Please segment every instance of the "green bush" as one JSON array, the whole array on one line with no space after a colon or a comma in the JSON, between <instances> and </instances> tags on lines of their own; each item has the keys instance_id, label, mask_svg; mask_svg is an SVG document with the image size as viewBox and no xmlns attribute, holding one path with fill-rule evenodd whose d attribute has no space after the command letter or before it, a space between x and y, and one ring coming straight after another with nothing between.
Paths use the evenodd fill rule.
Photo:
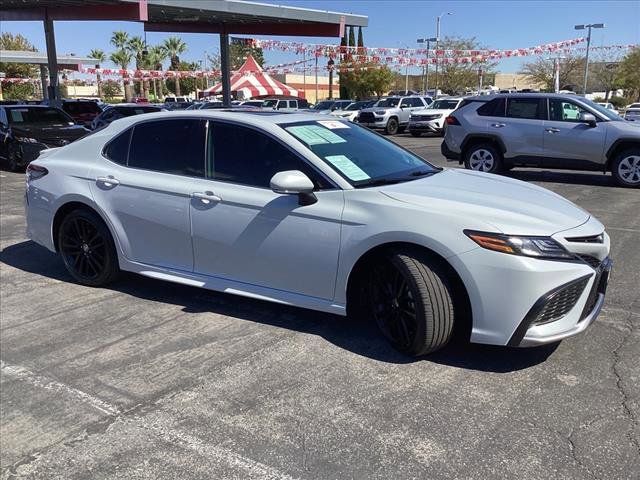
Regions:
<instances>
[{"instance_id":1,"label":"green bush","mask_svg":"<svg viewBox=\"0 0 640 480\"><path fill-rule=\"evenodd\" d=\"M620 97L614 96L609 99L609 102L613 104L615 108L621 108L631 103L633 103L632 99L625 97Z\"/></svg>"}]
</instances>

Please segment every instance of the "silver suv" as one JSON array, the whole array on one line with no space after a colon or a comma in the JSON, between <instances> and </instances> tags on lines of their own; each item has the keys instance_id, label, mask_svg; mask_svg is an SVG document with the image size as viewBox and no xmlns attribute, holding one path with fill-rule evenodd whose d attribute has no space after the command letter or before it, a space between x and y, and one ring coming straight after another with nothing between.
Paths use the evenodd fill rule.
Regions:
<instances>
[{"instance_id":1,"label":"silver suv","mask_svg":"<svg viewBox=\"0 0 640 480\"><path fill-rule=\"evenodd\" d=\"M502 95L472 97L464 100L459 108L447 117L445 135L441 148L443 155L450 160L457 160L469 169L495 173L518 166L604 171L610 171L619 186L640 187L640 125L636 122L627 122L614 112L576 95L548 94L509 94Z\"/></svg>"},{"instance_id":2,"label":"silver suv","mask_svg":"<svg viewBox=\"0 0 640 480\"><path fill-rule=\"evenodd\" d=\"M388 97L380 99L373 107L361 110L355 120L362 125L374 129L380 129L390 135L404 132L409 123L409 119L413 111L423 109L429 105L432 101L430 97L410 96L404 97Z\"/></svg>"}]
</instances>

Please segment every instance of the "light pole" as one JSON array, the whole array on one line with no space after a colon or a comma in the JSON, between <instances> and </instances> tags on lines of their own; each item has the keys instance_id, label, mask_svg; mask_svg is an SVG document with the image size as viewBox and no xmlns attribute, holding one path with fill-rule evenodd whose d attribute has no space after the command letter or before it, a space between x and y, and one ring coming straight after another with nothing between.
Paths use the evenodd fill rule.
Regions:
<instances>
[{"instance_id":1,"label":"light pole","mask_svg":"<svg viewBox=\"0 0 640 480\"><path fill-rule=\"evenodd\" d=\"M439 45L440 39L440 27L441 17L448 15L453 15L453 12L444 12L437 17L436 30L436 51ZM436 54L436 69L435 73L436 77L435 86L434 98L438 97L437 96L438 86L438 71L439 65L437 57L437 52Z\"/></svg>"},{"instance_id":2,"label":"light pole","mask_svg":"<svg viewBox=\"0 0 640 480\"><path fill-rule=\"evenodd\" d=\"M581 30L588 29L587 44L585 63L585 68L583 88L583 94L586 94L588 74L588 70L589 52L591 37L591 28L605 28L605 23L598 23L596 24L589 24L585 25L583 24L574 26L574 30Z\"/></svg>"},{"instance_id":3,"label":"light pole","mask_svg":"<svg viewBox=\"0 0 640 480\"><path fill-rule=\"evenodd\" d=\"M417 44L422 44L426 43L426 57L425 74L425 78L423 81L423 89L426 96L428 93L429 71L429 57L430 43L438 40L434 37L429 38L421 38L417 39Z\"/></svg>"}]
</instances>

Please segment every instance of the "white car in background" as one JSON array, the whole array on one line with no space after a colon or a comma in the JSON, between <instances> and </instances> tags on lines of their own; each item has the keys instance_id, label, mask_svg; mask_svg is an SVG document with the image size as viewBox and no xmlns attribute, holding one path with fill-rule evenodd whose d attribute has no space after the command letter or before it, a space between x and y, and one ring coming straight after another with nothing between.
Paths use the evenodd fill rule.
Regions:
<instances>
[{"instance_id":1,"label":"white car in background","mask_svg":"<svg viewBox=\"0 0 640 480\"><path fill-rule=\"evenodd\" d=\"M375 100L359 101L350 103L345 109L332 111L330 115L341 118L346 119L353 122L357 116L360 110L371 107L375 102Z\"/></svg>"},{"instance_id":2,"label":"white car in background","mask_svg":"<svg viewBox=\"0 0 640 480\"><path fill-rule=\"evenodd\" d=\"M439 135L443 134L445 126L445 120L447 116L459 107L465 97L453 97L449 98L443 98L437 99L426 108L413 111L409 119L408 129L412 136L419 137L423 133L434 133Z\"/></svg>"},{"instance_id":3,"label":"white car in background","mask_svg":"<svg viewBox=\"0 0 640 480\"><path fill-rule=\"evenodd\" d=\"M625 107L624 114L624 119L631 121L640 121L640 103L633 103Z\"/></svg>"},{"instance_id":4,"label":"white car in background","mask_svg":"<svg viewBox=\"0 0 640 480\"><path fill-rule=\"evenodd\" d=\"M606 102L595 102L599 105L610 110L618 112L617 111L615 107L612 103Z\"/></svg>"},{"instance_id":5,"label":"white car in background","mask_svg":"<svg viewBox=\"0 0 640 480\"><path fill-rule=\"evenodd\" d=\"M162 280L341 315L353 314L375 322L394 347L409 355L421 355L444 347L456 328L469 334L471 341L498 345L531 346L557 341L585 330L602 308L610 266L608 237L601 222L569 201L537 185L479 172L440 168L359 125L326 116L256 111L199 111L158 113L124 118L65 147L46 150L28 166L25 198L28 237L59 255L72 279L94 288L109 284L123 270Z\"/></svg>"}]
</instances>

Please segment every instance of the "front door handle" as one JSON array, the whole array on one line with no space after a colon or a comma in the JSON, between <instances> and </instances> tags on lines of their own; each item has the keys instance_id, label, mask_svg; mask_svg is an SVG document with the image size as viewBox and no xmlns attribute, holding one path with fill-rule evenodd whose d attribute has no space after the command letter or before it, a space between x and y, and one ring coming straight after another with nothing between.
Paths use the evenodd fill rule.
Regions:
<instances>
[{"instance_id":1,"label":"front door handle","mask_svg":"<svg viewBox=\"0 0 640 480\"><path fill-rule=\"evenodd\" d=\"M108 188L112 188L120 184L119 180L110 175L109 176L103 177L97 177L96 182L103 185Z\"/></svg>"},{"instance_id":2,"label":"front door handle","mask_svg":"<svg viewBox=\"0 0 640 480\"><path fill-rule=\"evenodd\" d=\"M556 128L546 128L545 131L549 133L556 133L560 132L560 129Z\"/></svg>"},{"instance_id":3,"label":"front door handle","mask_svg":"<svg viewBox=\"0 0 640 480\"><path fill-rule=\"evenodd\" d=\"M495 123L491 124L491 126L497 128L501 128L506 126L506 124L502 123Z\"/></svg>"},{"instance_id":4,"label":"front door handle","mask_svg":"<svg viewBox=\"0 0 640 480\"><path fill-rule=\"evenodd\" d=\"M218 202L222 201L222 198L216 195L210 191L206 191L204 192L195 192L191 194L192 198L201 200L202 203L207 204L214 202Z\"/></svg>"}]
</instances>

